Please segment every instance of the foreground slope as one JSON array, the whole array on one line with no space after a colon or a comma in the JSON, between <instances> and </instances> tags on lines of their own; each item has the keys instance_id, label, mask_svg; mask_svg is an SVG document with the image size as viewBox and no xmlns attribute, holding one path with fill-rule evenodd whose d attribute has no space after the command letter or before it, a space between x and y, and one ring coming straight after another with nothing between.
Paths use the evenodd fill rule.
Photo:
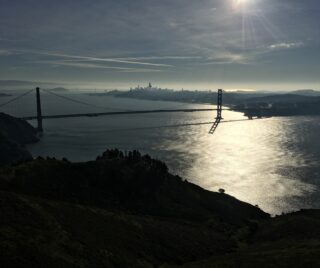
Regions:
<instances>
[{"instance_id":1,"label":"foreground slope","mask_svg":"<svg viewBox=\"0 0 320 268\"><path fill-rule=\"evenodd\" d=\"M148 156L141 156L138 151L130 152L126 156L118 150L108 150L95 161L84 163L71 163L67 160L39 159L11 166L5 166L0 169L0 261L1 267L320 267L320 212L316 210L308 210L272 218L258 208L240 201L225 194L209 192L180 178L169 173L165 164Z\"/></svg>"},{"instance_id":2,"label":"foreground slope","mask_svg":"<svg viewBox=\"0 0 320 268\"><path fill-rule=\"evenodd\" d=\"M255 231L251 233L247 237L247 242L235 252L219 256L213 256L205 260L188 263L178 267L189 268L205 268L226 267L230 268L247 267L253 268L258 267L276 267L293 268L320 267L320 210L305 210L294 213L277 217L266 221L258 222ZM169 265L165 267L177 267Z\"/></svg>"},{"instance_id":3,"label":"foreground slope","mask_svg":"<svg viewBox=\"0 0 320 268\"><path fill-rule=\"evenodd\" d=\"M257 208L224 194L208 192L169 173L165 164L146 156L142 156L136 151L124 156L120 151L108 151L96 161L84 163L73 163L51 159L40 159L17 165L4 167L0 171L0 238L0 263L7 267L152 267L164 264L181 264L235 251L238 247L238 242L234 236L239 230L248 226L259 220L269 219L268 215Z\"/></svg>"}]
</instances>

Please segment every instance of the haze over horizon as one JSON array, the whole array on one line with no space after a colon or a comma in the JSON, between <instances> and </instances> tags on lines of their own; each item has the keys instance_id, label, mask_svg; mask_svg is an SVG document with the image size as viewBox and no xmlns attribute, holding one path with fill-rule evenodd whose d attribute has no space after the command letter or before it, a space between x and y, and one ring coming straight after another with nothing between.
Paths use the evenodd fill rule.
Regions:
<instances>
[{"instance_id":1,"label":"haze over horizon","mask_svg":"<svg viewBox=\"0 0 320 268\"><path fill-rule=\"evenodd\" d=\"M319 17L320 5L316 0L299 1L295 0L270 1L256 0L183 0L169 1L144 0L92 1L87 0L71 1L53 1L45 0L17 1L2 0L0 4L0 80L27 80L96 88L127 88L146 84L150 81L159 86L177 89L212 89L217 88L267 90L294 90L304 88L320 89L320 21Z\"/></svg>"}]
</instances>

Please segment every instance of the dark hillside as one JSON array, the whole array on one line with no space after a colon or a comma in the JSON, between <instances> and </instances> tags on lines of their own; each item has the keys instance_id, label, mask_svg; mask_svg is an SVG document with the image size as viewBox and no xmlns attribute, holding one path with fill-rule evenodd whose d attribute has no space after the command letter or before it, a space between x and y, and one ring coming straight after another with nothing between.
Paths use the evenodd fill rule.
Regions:
<instances>
[{"instance_id":1,"label":"dark hillside","mask_svg":"<svg viewBox=\"0 0 320 268\"><path fill-rule=\"evenodd\" d=\"M110 211L99 209L95 207L77 205L73 203L56 201L0 191L0 259L1 267L99 267L153 267L162 263L182 263L203 258L214 255L232 251L236 248L236 243L225 234L212 230L204 224L197 224L185 221L183 222L129 214L118 211Z\"/></svg>"},{"instance_id":2,"label":"dark hillside","mask_svg":"<svg viewBox=\"0 0 320 268\"><path fill-rule=\"evenodd\" d=\"M225 194L209 192L168 173L166 165L147 156L141 156L137 151L131 152L126 156L117 150L108 151L96 161L85 163L73 163L51 159L40 159L13 166L3 167L0 171L0 252L0 263L8 267L155 267L163 263L180 264L236 251L238 243L234 236L241 229L251 225L254 221L269 219L268 215L257 208Z\"/></svg>"},{"instance_id":3,"label":"dark hillside","mask_svg":"<svg viewBox=\"0 0 320 268\"><path fill-rule=\"evenodd\" d=\"M32 160L32 156L31 155L24 147L17 143L8 139L3 135L2 135L0 131L0 166L6 164L20 162L29 161L27 160Z\"/></svg>"},{"instance_id":4,"label":"dark hillside","mask_svg":"<svg viewBox=\"0 0 320 268\"><path fill-rule=\"evenodd\" d=\"M24 120L17 118L14 117L4 113L0 113L0 133L4 136L13 141L19 144L23 145L36 142L40 139L37 138L37 130L30 125L29 123Z\"/></svg>"},{"instance_id":5,"label":"dark hillside","mask_svg":"<svg viewBox=\"0 0 320 268\"><path fill-rule=\"evenodd\" d=\"M13 163L17 163L25 161L32 160L31 154L25 149L24 145L38 141L37 132L35 128L25 121L11 116L4 113L0 113L0 166L6 164Z\"/></svg>"},{"instance_id":6,"label":"dark hillside","mask_svg":"<svg viewBox=\"0 0 320 268\"><path fill-rule=\"evenodd\" d=\"M258 208L240 201L226 194L210 192L169 173L165 164L146 155L142 156L138 151L129 152L127 156L117 150L108 150L95 161L84 163L71 163L66 160L40 159L0 168L0 267L169 267L317 267L320 263L320 212L316 210L304 211L272 218Z\"/></svg>"},{"instance_id":7,"label":"dark hillside","mask_svg":"<svg viewBox=\"0 0 320 268\"><path fill-rule=\"evenodd\" d=\"M152 159L148 156L142 156L136 151L126 156L117 150L108 151L96 161L84 163L71 163L67 161L49 160L35 160L0 172L0 180L4 189L40 197L109 209L121 209L139 214L202 221L215 218L233 225L242 225L249 220L268 218L267 214L254 206L241 202L226 194L212 193L169 173L165 164L159 161Z\"/></svg>"},{"instance_id":8,"label":"dark hillside","mask_svg":"<svg viewBox=\"0 0 320 268\"><path fill-rule=\"evenodd\" d=\"M212 257L206 260L187 264L182 266L185 268L215 268L226 267L230 268L247 267L253 268L258 267L266 268L269 267L297 268L314 267L320 267L320 210L305 210L298 212L281 216L264 221L259 222L255 227L255 231L250 234L245 247L233 253L217 257Z\"/></svg>"}]
</instances>

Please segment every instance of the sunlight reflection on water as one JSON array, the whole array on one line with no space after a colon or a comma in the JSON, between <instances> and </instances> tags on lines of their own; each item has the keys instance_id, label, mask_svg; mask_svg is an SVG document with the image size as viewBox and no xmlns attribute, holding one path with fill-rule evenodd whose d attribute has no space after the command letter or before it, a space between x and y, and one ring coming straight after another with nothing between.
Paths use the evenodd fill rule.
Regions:
<instances>
[{"instance_id":1,"label":"sunlight reflection on water","mask_svg":"<svg viewBox=\"0 0 320 268\"><path fill-rule=\"evenodd\" d=\"M179 135L181 142L167 140L161 144L160 149L177 152L181 155L189 154L188 165L185 166L186 170L179 170L179 174L183 175L191 181L207 189L215 191L222 187L228 193L244 201L258 205L263 209L273 214L295 210L302 208L310 207L308 201L300 198L316 192L319 188L314 184L306 182L295 170L312 166L317 167L317 160L308 158L301 152L289 147L288 143L295 138L290 127L293 119L277 118L270 119L239 122L229 124L221 124L213 136L207 135L208 126L199 126L195 128L184 129ZM224 114L225 119L240 117L230 112Z\"/></svg>"}]
</instances>

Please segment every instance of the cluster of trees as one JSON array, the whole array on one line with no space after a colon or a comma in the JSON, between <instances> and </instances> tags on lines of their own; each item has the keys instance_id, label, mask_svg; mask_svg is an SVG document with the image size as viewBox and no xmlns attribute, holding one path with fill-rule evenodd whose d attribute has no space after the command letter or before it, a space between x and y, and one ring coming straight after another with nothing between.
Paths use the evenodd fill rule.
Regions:
<instances>
[{"instance_id":1,"label":"cluster of trees","mask_svg":"<svg viewBox=\"0 0 320 268\"><path fill-rule=\"evenodd\" d=\"M123 152L120 150L116 148L117 149L107 149L102 155L97 157L96 159L97 161L102 160L121 160L125 161L126 164L131 163L142 163L146 166L153 169L154 170L159 170L164 173L168 172L168 168L166 164L164 162L154 159L151 158L148 154L144 155L142 155L139 151L135 150L127 152L127 151Z\"/></svg>"}]
</instances>

